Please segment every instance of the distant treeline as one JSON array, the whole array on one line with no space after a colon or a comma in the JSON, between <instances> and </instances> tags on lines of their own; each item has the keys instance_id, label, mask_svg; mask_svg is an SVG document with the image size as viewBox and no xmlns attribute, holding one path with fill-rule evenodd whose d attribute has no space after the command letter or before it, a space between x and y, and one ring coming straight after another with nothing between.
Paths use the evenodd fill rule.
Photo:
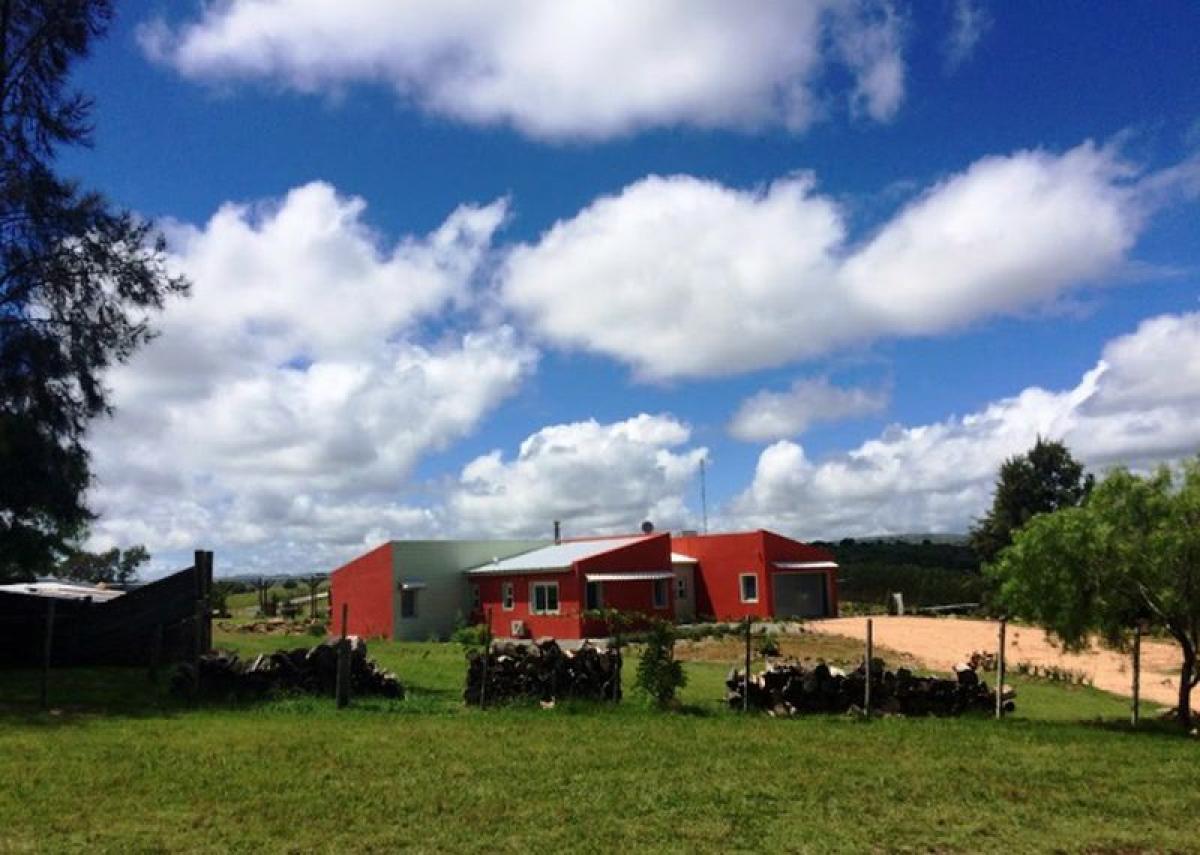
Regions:
<instances>
[{"instance_id":1,"label":"distant treeline","mask_svg":"<svg viewBox=\"0 0 1200 855\"><path fill-rule=\"evenodd\" d=\"M980 570L980 559L967 543L900 540L858 540L848 538L835 542L813 542L831 550L842 567L865 564L878 564L894 566L905 565L946 569L978 574Z\"/></svg>"},{"instance_id":2,"label":"distant treeline","mask_svg":"<svg viewBox=\"0 0 1200 855\"><path fill-rule=\"evenodd\" d=\"M869 604L886 604L891 593L901 592L907 608L984 601L986 593L986 581L981 574L979 558L968 545L948 542L887 540L858 541L853 539L845 539L837 542L816 544L832 550L839 565L839 593L842 601Z\"/></svg>"}]
</instances>

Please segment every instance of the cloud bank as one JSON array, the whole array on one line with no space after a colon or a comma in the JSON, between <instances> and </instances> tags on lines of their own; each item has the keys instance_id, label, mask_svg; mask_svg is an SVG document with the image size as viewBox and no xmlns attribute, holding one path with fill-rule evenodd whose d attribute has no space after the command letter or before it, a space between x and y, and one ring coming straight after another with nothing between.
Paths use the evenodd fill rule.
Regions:
<instances>
[{"instance_id":1,"label":"cloud bank","mask_svg":"<svg viewBox=\"0 0 1200 855\"><path fill-rule=\"evenodd\" d=\"M809 538L923 531L963 532L988 507L999 465L1006 457L1027 451L1039 435L1064 440L1076 457L1095 469L1117 464L1144 467L1200 453L1200 314L1163 315L1143 322L1136 331L1108 342L1099 361L1074 388L1057 392L1031 387L971 414L917 427L896 426L849 452L820 462L809 460L800 444L780 440L761 452L752 484L732 502L726 523L777 527Z\"/></svg>"},{"instance_id":2,"label":"cloud bank","mask_svg":"<svg viewBox=\"0 0 1200 855\"><path fill-rule=\"evenodd\" d=\"M459 207L434 232L385 244L363 223L364 203L317 182L297 189L275 204L222 207L203 228L176 226L172 233L173 264L193 280L192 298L171 304L157 324L163 334L109 376L117 415L96 425L92 441L96 478L91 504L102 516L93 533L99 544L145 542L152 551L193 549L207 541L238 547L271 546L254 560L282 563L259 568L300 571L328 567L328 555L372 540L383 532L428 532L437 523L428 509L399 503L416 462L469 434L500 402L512 395L535 365L536 355L508 326L470 330L422 343L416 335L419 322L469 299L470 284L504 215L504 204Z\"/></svg>"},{"instance_id":3,"label":"cloud bank","mask_svg":"<svg viewBox=\"0 0 1200 855\"><path fill-rule=\"evenodd\" d=\"M825 378L796 380L786 392L761 391L743 401L730 423L728 432L736 438L748 442L762 442L797 436L813 424L835 422L882 411L887 405L889 397L887 390L858 387L843 388L833 385Z\"/></svg>"},{"instance_id":4,"label":"cloud bank","mask_svg":"<svg viewBox=\"0 0 1200 855\"><path fill-rule=\"evenodd\" d=\"M840 99L854 112L883 122L895 115L905 95L901 21L887 0L728 3L723 0L652 0L636 3L523 0L340 0L232 0L204 5L198 19L173 26L160 19L142 25L139 37L146 54L197 80L261 79L304 92L328 92L359 81L382 82L427 111L474 124L507 124L538 138L601 138L662 126L751 129L775 126L801 132Z\"/></svg>"},{"instance_id":5,"label":"cloud bank","mask_svg":"<svg viewBox=\"0 0 1200 855\"><path fill-rule=\"evenodd\" d=\"M606 355L631 365L640 376L654 380L728 375L820 356L838 348L882 337L928 335L959 329L975 321L1048 303L1070 289L1101 279L1121 266L1142 228L1147 210L1132 171L1112 150L1085 143L1060 155L1037 149L984 158L927 189L860 244L851 243L845 214L832 198L819 194L813 174L795 174L756 190L740 190L691 176L648 177L595 201L569 219L558 222L536 241L513 248L502 276L506 304L550 343Z\"/></svg>"}]
</instances>

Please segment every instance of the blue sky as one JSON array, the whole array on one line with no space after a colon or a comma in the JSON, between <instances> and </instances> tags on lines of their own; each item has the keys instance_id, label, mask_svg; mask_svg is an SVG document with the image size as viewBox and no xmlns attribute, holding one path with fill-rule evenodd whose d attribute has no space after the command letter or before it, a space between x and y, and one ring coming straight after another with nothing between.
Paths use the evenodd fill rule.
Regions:
<instances>
[{"instance_id":1,"label":"blue sky","mask_svg":"<svg viewBox=\"0 0 1200 855\"><path fill-rule=\"evenodd\" d=\"M382 537L542 533L557 516L575 533L629 529L649 515L666 528L698 525L698 459L709 459L709 515L716 527L765 526L807 538L918 530L962 531L986 506L994 467L1041 432L1065 437L1092 466L1149 465L1200 450L1200 414L1197 205L1200 182L1200 7L1184 1L1147 4L933 2L761 4L740 20L721 4L649 4L606 17L582 5L341 2L339 17L315 0L246 0L225 4L122 3L114 29L76 76L97 99L95 148L63 154L64 169L165 226L177 262L196 284L189 306L168 308L162 338L111 378L119 414L96 430L98 543L146 542L165 565L201 544L227 555L226 570L323 570ZM431 237L451 219L455 236L444 245Z\"/></svg>"}]
</instances>

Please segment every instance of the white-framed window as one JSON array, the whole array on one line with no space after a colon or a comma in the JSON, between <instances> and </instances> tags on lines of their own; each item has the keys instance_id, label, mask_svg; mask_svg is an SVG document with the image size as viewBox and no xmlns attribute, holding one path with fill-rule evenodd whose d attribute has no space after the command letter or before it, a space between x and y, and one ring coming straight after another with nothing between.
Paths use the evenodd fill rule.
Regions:
<instances>
[{"instance_id":1,"label":"white-framed window","mask_svg":"<svg viewBox=\"0 0 1200 855\"><path fill-rule=\"evenodd\" d=\"M741 602L746 603L757 603L759 598L758 593L758 578L756 574L752 573L744 573L739 575L739 582Z\"/></svg>"},{"instance_id":2,"label":"white-framed window","mask_svg":"<svg viewBox=\"0 0 1200 855\"><path fill-rule=\"evenodd\" d=\"M475 610L479 610L482 606L482 601L480 585L475 583L472 587L473 606Z\"/></svg>"},{"instance_id":3,"label":"white-framed window","mask_svg":"<svg viewBox=\"0 0 1200 855\"><path fill-rule=\"evenodd\" d=\"M603 607L603 598L602 583L597 581L590 581L586 583L585 594L585 609L590 611L599 609Z\"/></svg>"},{"instance_id":4,"label":"white-framed window","mask_svg":"<svg viewBox=\"0 0 1200 855\"><path fill-rule=\"evenodd\" d=\"M417 604L418 590L412 589L404 589L401 593L401 613L400 615L402 619L412 619L417 617Z\"/></svg>"},{"instance_id":5,"label":"white-framed window","mask_svg":"<svg viewBox=\"0 0 1200 855\"><path fill-rule=\"evenodd\" d=\"M653 582L653 606L657 609L663 609L667 608L668 602L668 580L664 579L655 579Z\"/></svg>"},{"instance_id":6,"label":"white-framed window","mask_svg":"<svg viewBox=\"0 0 1200 855\"><path fill-rule=\"evenodd\" d=\"M680 600L686 600L688 595L687 582L686 576L681 575L676 577L676 598Z\"/></svg>"},{"instance_id":7,"label":"white-framed window","mask_svg":"<svg viewBox=\"0 0 1200 855\"><path fill-rule=\"evenodd\" d=\"M557 614L559 611L558 582L539 582L531 584L530 599L530 609L532 614Z\"/></svg>"},{"instance_id":8,"label":"white-framed window","mask_svg":"<svg viewBox=\"0 0 1200 855\"><path fill-rule=\"evenodd\" d=\"M511 611L515 608L514 582L504 582L502 585L502 607L504 611Z\"/></svg>"}]
</instances>

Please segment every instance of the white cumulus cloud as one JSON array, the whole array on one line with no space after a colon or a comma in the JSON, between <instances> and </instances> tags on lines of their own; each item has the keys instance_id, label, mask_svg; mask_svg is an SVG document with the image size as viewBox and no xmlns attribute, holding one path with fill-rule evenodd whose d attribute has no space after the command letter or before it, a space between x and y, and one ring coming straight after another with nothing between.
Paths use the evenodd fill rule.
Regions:
<instances>
[{"instance_id":1,"label":"white cumulus cloud","mask_svg":"<svg viewBox=\"0 0 1200 855\"><path fill-rule=\"evenodd\" d=\"M671 416L642 414L624 421L604 425L593 420L544 427L523 441L515 458L506 459L500 449L479 457L466 465L447 502L447 512L455 527L462 532L498 536L538 536L550 532L553 520L562 520L567 534L636 532L642 521L649 519L660 529L683 527L689 520L685 494L708 450L688 447L691 429Z\"/></svg>"},{"instance_id":2,"label":"white cumulus cloud","mask_svg":"<svg viewBox=\"0 0 1200 855\"><path fill-rule=\"evenodd\" d=\"M858 387L839 387L829 382L827 378L802 379L795 380L785 392L761 391L743 401L730 423L729 432L736 438L750 442L762 442L797 436L813 424L840 421L849 418L880 412L886 407L889 397L887 390Z\"/></svg>"},{"instance_id":3,"label":"white cumulus cloud","mask_svg":"<svg viewBox=\"0 0 1200 855\"><path fill-rule=\"evenodd\" d=\"M173 26L160 19L142 25L139 38L148 55L197 80L264 79L307 92L330 90L358 81L381 81L427 110L472 123L506 123L537 137L605 137L646 127L683 125L742 128L776 125L800 131L817 118L835 93L877 120L886 120L896 113L904 94L904 65L898 17L887 0L761 0L732 4L722 0L647 0L635 3L582 0L330 0L230 0L204 5L198 19ZM839 93L828 78L849 77L851 92Z\"/></svg>"},{"instance_id":4,"label":"white cumulus cloud","mask_svg":"<svg viewBox=\"0 0 1200 855\"><path fill-rule=\"evenodd\" d=\"M649 378L696 377L731 374L818 356L845 345L887 336L931 334L959 328L976 320L1049 302L1071 288L1108 276L1124 262L1141 229L1147 208L1132 171L1112 150L1085 143L1060 155L1037 149L984 158L924 191L863 242L851 242L845 213L833 199L818 192L814 175L796 173L754 190L741 190L691 176L647 177L555 224L536 241L513 248L502 273L504 300L550 342L612 356Z\"/></svg>"},{"instance_id":5,"label":"white cumulus cloud","mask_svg":"<svg viewBox=\"0 0 1200 855\"><path fill-rule=\"evenodd\" d=\"M896 426L847 453L821 461L809 460L802 446L792 441L778 441L760 454L752 484L729 507L729 521L738 525L763 525L815 538L920 531L965 531L973 518L987 511L999 464L1009 456L1027 451L1039 436L1063 440L1079 460L1096 469L1117 464L1143 467L1200 453L1200 319L1200 314L1160 316L1143 322L1135 332L1108 342L1097 365L1071 390L1053 391L1032 387L968 415L913 427Z\"/></svg>"},{"instance_id":6,"label":"white cumulus cloud","mask_svg":"<svg viewBox=\"0 0 1200 855\"><path fill-rule=\"evenodd\" d=\"M277 566L278 570L317 569L379 535L432 531L439 523L429 509L408 506L399 499L416 462L473 431L483 417L514 392L535 364L536 354L508 327L475 330L423 344L414 338L418 322L469 298L470 284L504 214L504 204L460 207L433 233L386 243L365 225L363 201L340 196L325 184L310 184L271 205L223 206L204 227L177 226L172 229L173 263L193 281L193 296L171 304L156 324L163 334L109 376L116 416L96 424L92 439L96 477L91 504L102 515L93 533L99 544L143 542L155 553L216 543L237 550L244 569L294 561L304 566Z\"/></svg>"}]
</instances>

